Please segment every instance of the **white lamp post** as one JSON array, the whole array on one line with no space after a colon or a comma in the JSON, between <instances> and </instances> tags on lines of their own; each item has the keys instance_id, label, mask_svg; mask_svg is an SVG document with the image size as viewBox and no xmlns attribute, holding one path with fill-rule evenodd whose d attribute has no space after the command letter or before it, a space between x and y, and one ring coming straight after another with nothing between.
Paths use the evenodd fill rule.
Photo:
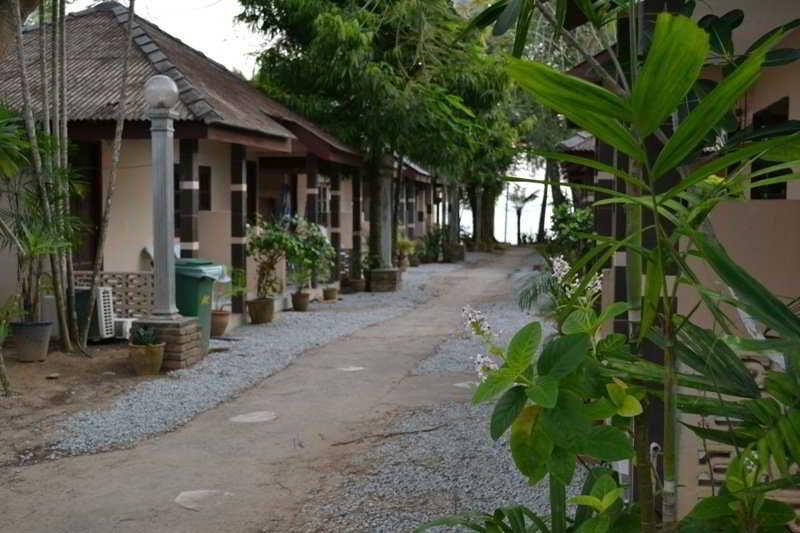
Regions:
<instances>
[{"instance_id":1,"label":"white lamp post","mask_svg":"<svg viewBox=\"0 0 800 533\"><path fill-rule=\"evenodd\" d=\"M173 122L177 115L173 109L178 102L179 92L175 82L166 75L155 75L146 82L144 90L144 97L149 107L148 114L151 121L151 140L152 158L154 257L154 302L152 313L154 317L165 318L175 318L179 316L175 301L174 212L174 148L173 143L174 131Z\"/></svg>"}]
</instances>

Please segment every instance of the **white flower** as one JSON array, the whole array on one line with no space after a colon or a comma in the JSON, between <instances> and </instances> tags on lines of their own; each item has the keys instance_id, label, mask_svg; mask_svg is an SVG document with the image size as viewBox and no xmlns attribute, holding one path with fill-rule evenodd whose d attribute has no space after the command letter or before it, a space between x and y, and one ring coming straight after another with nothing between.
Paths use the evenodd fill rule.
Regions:
<instances>
[{"instance_id":1,"label":"white flower","mask_svg":"<svg viewBox=\"0 0 800 533\"><path fill-rule=\"evenodd\" d=\"M489 374L499 368L498 364L489 356L478 353L474 359L475 369L481 381L481 382L485 381Z\"/></svg>"},{"instance_id":2,"label":"white flower","mask_svg":"<svg viewBox=\"0 0 800 533\"><path fill-rule=\"evenodd\" d=\"M469 333L481 336L491 335L491 328L483 314L476 309L470 306L465 306L462 310L462 315L464 318L464 324L465 330Z\"/></svg>"},{"instance_id":3,"label":"white flower","mask_svg":"<svg viewBox=\"0 0 800 533\"><path fill-rule=\"evenodd\" d=\"M552 269L553 275L560 283L564 282L567 275L570 272L571 268L568 262L564 258L563 256L558 256L553 259Z\"/></svg>"}]
</instances>

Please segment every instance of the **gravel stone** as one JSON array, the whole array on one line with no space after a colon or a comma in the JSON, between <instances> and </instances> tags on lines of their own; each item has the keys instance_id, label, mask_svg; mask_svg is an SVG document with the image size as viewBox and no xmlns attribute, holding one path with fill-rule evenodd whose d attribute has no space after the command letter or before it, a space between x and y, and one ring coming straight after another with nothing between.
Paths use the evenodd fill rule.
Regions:
<instances>
[{"instance_id":1,"label":"gravel stone","mask_svg":"<svg viewBox=\"0 0 800 533\"><path fill-rule=\"evenodd\" d=\"M452 402L402 415L385 432L413 432L387 440L356 461L346 479L320 504L319 500L303 509L302 515L309 517L301 530L307 532L399 532L412 531L421 524L455 514L469 512L490 512L499 507L511 505L524 505L543 516L549 514L547 479L532 487L513 465L506 438L493 442L489 436L488 423L492 407L488 405L476 406ZM583 482L583 473L579 471L568 490L568 498L577 495Z\"/></svg>"},{"instance_id":2,"label":"gravel stone","mask_svg":"<svg viewBox=\"0 0 800 533\"><path fill-rule=\"evenodd\" d=\"M57 433L54 448L68 454L84 454L121 447L128 447L145 438L175 429L187 423L197 414L212 408L284 368L304 352L369 326L401 315L437 295L437 290L431 285L431 277L464 268L459 265L445 264L429 264L408 270L403 276L403 288L395 293L360 293L346 296L336 305L312 303L310 313L283 312L275 323L264 326L244 326L234 331L224 340L212 340L208 357L196 366L172 372L165 377L142 383L114 400L109 409L84 411L67 418Z\"/></svg>"}]
</instances>

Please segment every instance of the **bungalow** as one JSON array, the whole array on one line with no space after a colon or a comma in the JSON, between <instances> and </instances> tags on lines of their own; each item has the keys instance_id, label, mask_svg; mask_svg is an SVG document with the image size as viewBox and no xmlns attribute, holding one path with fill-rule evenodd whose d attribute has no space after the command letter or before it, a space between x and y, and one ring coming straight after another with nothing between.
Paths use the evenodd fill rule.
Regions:
<instances>
[{"instance_id":1,"label":"bungalow","mask_svg":"<svg viewBox=\"0 0 800 533\"><path fill-rule=\"evenodd\" d=\"M360 258L365 238L367 203L363 202L362 159L357 151L303 117L272 100L247 81L137 15L134 27L134 48L129 65L129 97L114 207L104 253L104 280L116 286L137 273L150 272L153 246L152 170L149 123L143 91L145 82L155 74L165 74L174 80L180 91L174 135L175 207L175 243L182 257L207 259L247 272L249 293L255 293L255 269L246 255L246 225L258 215L301 214L325 227L340 256L343 275L348 273L351 261ZM87 182L87 195L72 203L73 212L85 219L91 230L74 256L76 270L90 270L97 247L97 231L110 177L112 145L117 111L121 57L125 47L129 10L117 2L106 2L68 16L66 21L69 139L74 149L70 160ZM0 64L0 104L19 110L23 107L14 49ZM35 111L41 110L42 81L39 72L39 28L28 29L23 35ZM0 255L0 298L16 291L14 256L7 254ZM127 314L136 316L148 313L148 305L120 286L114 301ZM421 169L408 166L413 180L429 202L430 176ZM240 322L245 296L233 300L233 310ZM431 210L425 209L421 228L423 232Z\"/></svg>"}]
</instances>

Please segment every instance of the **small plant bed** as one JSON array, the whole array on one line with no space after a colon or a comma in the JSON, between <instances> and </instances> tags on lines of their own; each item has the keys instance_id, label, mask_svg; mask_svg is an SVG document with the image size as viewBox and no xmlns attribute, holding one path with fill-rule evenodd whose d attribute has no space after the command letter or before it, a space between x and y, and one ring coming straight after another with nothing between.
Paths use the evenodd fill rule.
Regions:
<instances>
[{"instance_id":1,"label":"small plant bed","mask_svg":"<svg viewBox=\"0 0 800 533\"><path fill-rule=\"evenodd\" d=\"M54 433L63 419L74 413L88 409L103 408L115 398L137 384L152 378L135 377L130 367L127 343L120 342L108 345L88 347L92 358L77 357L51 351L45 363L19 363L12 349L6 350L5 360L12 384L13 395L8 398L0 396L0 466L26 464L59 456L50 446L55 438Z\"/></svg>"}]
</instances>

